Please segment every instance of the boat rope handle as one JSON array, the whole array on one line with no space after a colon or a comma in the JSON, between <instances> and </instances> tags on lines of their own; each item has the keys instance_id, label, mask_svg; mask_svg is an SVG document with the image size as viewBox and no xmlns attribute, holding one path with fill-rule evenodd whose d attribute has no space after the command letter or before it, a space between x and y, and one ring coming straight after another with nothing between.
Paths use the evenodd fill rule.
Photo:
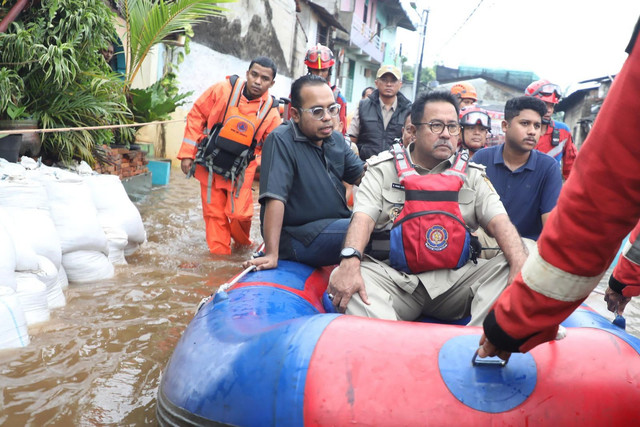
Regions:
<instances>
[{"instance_id":1,"label":"boat rope handle","mask_svg":"<svg viewBox=\"0 0 640 427\"><path fill-rule=\"evenodd\" d=\"M217 293L224 292L225 292L247 274L257 268L256 267L255 265L251 265L240 273L234 279L229 282L223 284L218 288Z\"/></svg>"},{"instance_id":2,"label":"boat rope handle","mask_svg":"<svg viewBox=\"0 0 640 427\"><path fill-rule=\"evenodd\" d=\"M473 356L471 361L473 366L495 366L502 367L506 366L508 360L503 360L495 358L482 358L478 359L478 350L476 350Z\"/></svg>"}]
</instances>

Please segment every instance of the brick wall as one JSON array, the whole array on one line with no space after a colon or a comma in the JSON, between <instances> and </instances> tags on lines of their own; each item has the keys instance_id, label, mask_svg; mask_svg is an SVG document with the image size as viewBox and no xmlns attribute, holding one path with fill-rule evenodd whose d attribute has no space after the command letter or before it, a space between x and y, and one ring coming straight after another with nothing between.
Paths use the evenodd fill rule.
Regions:
<instances>
[{"instance_id":1,"label":"brick wall","mask_svg":"<svg viewBox=\"0 0 640 427\"><path fill-rule=\"evenodd\" d=\"M97 162L94 168L98 173L117 175L122 179L131 177L148 171L147 165L146 152L139 150L131 150L124 148L111 148L107 146L103 146L107 154L106 156L107 162L103 163Z\"/></svg>"}]
</instances>

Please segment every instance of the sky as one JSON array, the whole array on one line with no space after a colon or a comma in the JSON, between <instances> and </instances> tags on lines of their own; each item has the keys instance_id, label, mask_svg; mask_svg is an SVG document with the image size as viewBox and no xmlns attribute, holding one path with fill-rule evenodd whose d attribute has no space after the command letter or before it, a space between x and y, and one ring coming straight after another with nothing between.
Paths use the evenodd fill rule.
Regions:
<instances>
[{"instance_id":1,"label":"sky","mask_svg":"<svg viewBox=\"0 0 640 427\"><path fill-rule=\"evenodd\" d=\"M418 10L429 9L424 51L423 66L429 67L438 64L453 68L460 66L473 66L491 68L503 68L520 71L530 71L565 88L580 81L618 73L627 56L624 51L640 13L640 0L415 0ZM420 42L420 33L399 29L397 36L398 43L402 42L402 52L408 59L408 63L416 63ZM418 14L411 11L415 23L419 22ZM406 6L410 1L402 0Z\"/></svg>"}]
</instances>

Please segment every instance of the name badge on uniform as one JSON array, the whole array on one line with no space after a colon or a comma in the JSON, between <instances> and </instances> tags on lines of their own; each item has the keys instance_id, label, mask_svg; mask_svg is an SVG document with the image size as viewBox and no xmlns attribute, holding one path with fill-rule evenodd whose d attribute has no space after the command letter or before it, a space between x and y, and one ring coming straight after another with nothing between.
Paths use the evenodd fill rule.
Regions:
<instances>
[{"instance_id":1,"label":"name badge on uniform","mask_svg":"<svg viewBox=\"0 0 640 427\"><path fill-rule=\"evenodd\" d=\"M392 188L397 189L404 191L404 186L399 183L392 183Z\"/></svg>"}]
</instances>

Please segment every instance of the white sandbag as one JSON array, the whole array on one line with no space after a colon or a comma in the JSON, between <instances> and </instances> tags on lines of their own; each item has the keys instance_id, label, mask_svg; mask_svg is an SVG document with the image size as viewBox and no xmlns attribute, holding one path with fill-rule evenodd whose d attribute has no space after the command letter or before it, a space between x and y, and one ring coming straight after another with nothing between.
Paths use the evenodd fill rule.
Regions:
<instances>
[{"instance_id":1,"label":"white sandbag","mask_svg":"<svg viewBox=\"0 0 640 427\"><path fill-rule=\"evenodd\" d=\"M25 168L19 164L6 161L4 158L0 158L0 178L5 179L13 179L17 178L24 179L25 175Z\"/></svg>"},{"instance_id":2,"label":"white sandbag","mask_svg":"<svg viewBox=\"0 0 640 427\"><path fill-rule=\"evenodd\" d=\"M25 179L5 181L0 184L0 207L5 208L7 213L13 218L14 233L18 233L20 242L29 245L36 254L45 256L51 260L58 269L61 259L61 248L58 234L49 210L49 202L44 185L37 181ZM21 266L18 270L29 270Z\"/></svg>"},{"instance_id":3,"label":"white sandbag","mask_svg":"<svg viewBox=\"0 0 640 427\"><path fill-rule=\"evenodd\" d=\"M62 264L66 272L69 282L74 283L89 283L109 279L114 276L114 269L113 265L109 260L107 256L101 252L97 251L80 250L66 253L62 255Z\"/></svg>"},{"instance_id":4,"label":"white sandbag","mask_svg":"<svg viewBox=\"0 0 640 427\"><path fill-rule=\"evenodd\" d=\"M49 204L52 218L58 233L63 254L80 250L99 251L108 254L107 239L97 219L97 211L92 199L90 187L79 177L68 172L56 174L56 179L42 179L49 197ZM59 179L58 175L64 177Z\"/></svg>"},{"instance_id":5,"label":"white sandbag","mask_svg":"<svg viewBox=\"0 0 640 427\"><path fill-rule=\"evenodd\" d=\"M62 252L58 232L48 209L30 209L9 207L5 210L13 219L17 231L16 235L19 240L30 247L36 254L48 258L54 265L56 269L60 267Z\"/></svg>"},{"instance_id":6,"label":"white sandbag","mask_svg":"<svg viewBox=\"0 0 640 427\"><path fill-rule=\"evenodd\" d=\"M108 242L109 253L108 257L112 264L117 265L126 265L127 263L125 256L124 249L127 245L128 241L126 232L118 228L106 227L103 229L107 238Z\"/></svg>"},{"instance_id":7,"label":"white sandbag","mask_svg":"<svg viewBox=\"0 0 640 427\"><path fill-rule=\"evenodd\" d=\"M27 322L15 290L5 286L0 286L0 349L18 348L27 346L30 342L28 333Z\"/></svg>"},{"instance_id":8,"label":"white sandbag","mask_svg":"<svg viewBox=\"0 0 640 427\"><path fill-rule=\"evenodd\" d=\"M140 214L138 210L129 198L118 176L96 174L83 177L91 189L94 203L98 212L99 219L103 227L118 227L127 232L128 242L143 243L146 239L146 234Z\"/></svg>"},{"instance_id":9,"label":"white sandbag","mask_svg":"<svg viewBox=\"0 0 640 427\"><path fill-rule=\"evenodd\" d=\"M57 279L58 284L63 291L68 288L69 284L67 275L65 270L62 264L58 270L58 274Z\"/></svg>"},{"instance_id":10,"label":"white sandbag","mask_svg":"<svg viewBox=\"0 0 640 427\"><path fill-rule=\"evenodd\" d=\"M0 217L0 287L8 287L15 290L16 286L14 272L16 268L16 257L15 248L12 237L6 229L6 227Z\"/></svg>"},{"instance_id":11,"label":"white sandbag","mask_svg":"<svg viewBox=\"0 0 640 427\"><path fill-rule=\"evenodd\" d=\"M41 166L41 162L26 156L22 156L21 158L20 165L24 167L27 170L33 170L37 169Z\"/></svg>"},{"instance_id":12,"label":"white sandbag","mask_svg":"<svg viewBox=\"0 0 640 427\"><path fill-rule=\"evenodd\" d=\"M28 242L20 234L20 230L16 224L10 208L0 207L0 221L4 226L14 246L15 262L15 271L33 271L38 269L37 254Z\"/></svg>"},{"instance_id":13,"label":"white sandbag","mask_svg":"<svg viewBox=\"0 0 640 427\"><path fill-rule=\"evenodd\" d=\"M130 256L134 254L139 248L140 244L133 242L129 242L125 248L124 249L124 255L126 256Z\"/></svg>"},{"instance_id":14,"label":"white sandbag","mask_svg":"<svg viewBox=\"0 0 640 427\"><path fill-rule=\"evenodd\" d=\"M49 321L50 319L50 313L47 301L47 292L46 285L38 279L36 275L32 273L20 272L16 272L16 280L17 284L16 293L25 316L28 325Z\"/></svg>"},{"instance_id":15,"label":"white sandbag","mask_svg":"<svg viewBox=\"0 0 640 427\"><path fill-rule=\"evenodd\" d=\"M47 293L47 301L49 309L59 308L66 305L66 299L58 280L58 270L48 258L42 256L38 256L39 268L35 273L38 279L46 285Z\"/></svg>"},{"instance_id":16,"label":"white sandbag","mask_svg":"<svg viewBox=\"0 0 640 427\"><path fill-rule=\"evenodd\" d=\"M43 209L48 209L48 199L46 190L42 183L30 179L26 179L24 174L20 177L14 177L0 180L0 206L9 207Z\"/></svg>"}]
</instances>

